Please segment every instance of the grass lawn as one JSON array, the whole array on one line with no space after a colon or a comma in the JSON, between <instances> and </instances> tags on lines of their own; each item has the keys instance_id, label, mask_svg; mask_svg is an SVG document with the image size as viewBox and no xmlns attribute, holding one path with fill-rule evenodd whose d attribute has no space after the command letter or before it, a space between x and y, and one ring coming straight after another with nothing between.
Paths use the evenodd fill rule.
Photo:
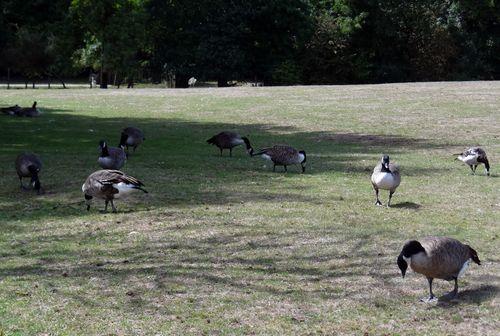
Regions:
<instances>
[{"instance_id":1,"label":"grass lawn","mask_svg":"<svg viewBox=\"0 0 500 336\"><path fill-rule=\"evenodd\" d=\"M348 86L282 87L168 90L162 89L104 90L74 89L0 90L0 104L29 106L36 99L43 114L35 119L0 116L0 335L238 335L343 334L366 335L497 335L500 328L500 228L500 82L459 82ZM477 250L483 265L472 264L459 283L459 300L429 305L418 301L428 294L426 278L411 271L403 280L395 261L405 240L428 235L447 235L468 243ZM122 170L144 181L150 194L137 193L127 202L115 201L119 213L100 214L105 202L97 201L89 213L85 210L81 186L88 175L97 169L98 143L102 138L117 146L120 130L132 124L144 130L147 139ZM299 166L289 167L289 173L272 172L272 167L260 158L247 156L243 147L235 148L232 158L219 156L218 149L205 143L206 139L222 130L234 130L249 137L255 149L282 142L307 151L307 172L301 175ZM369 174L384 152L401 166L402 182L393 199L393 208L376 207ZM44 163L41 180L47 194L40 196L20 190L14 167L15 156L22 151L38 152ZM473 145L480 145L488 152L493 176L485 177L482 165L473 177L469 168L450 155ZM440 296L453 288L453 284L436 279L434 291ZM384 190L381 201L386 202L388 195Z\"/></svg>"}]
</instances>

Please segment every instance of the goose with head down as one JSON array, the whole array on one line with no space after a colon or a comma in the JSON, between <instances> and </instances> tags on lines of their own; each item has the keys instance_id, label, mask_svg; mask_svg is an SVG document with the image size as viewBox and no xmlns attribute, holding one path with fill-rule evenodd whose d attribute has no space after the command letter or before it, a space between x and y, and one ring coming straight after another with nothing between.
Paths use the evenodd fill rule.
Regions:
<instances>
[{"instance_id":1,"label":"goose with head down","mask_svg":"<svg viewBox=\"0 0 500 336\"><path fill-rule=\"evenodd\" d=\"M458 156L456 159L461 161L469 166L471 170L473 175L475 175L476 169L479 164L484 164L485 168L486 175L490 176L490 165L486 153L482 148L478 147L472 147L459 154L454 154Z\"/></svg>"},{"instance_id":2,"label":"goose with head down","mask_svg":"<svg viewBox=\"0 0 500 336\"><path fill-rule=\"evenodd\" d=\"M287 171L287 166L292 165L296 165L300 164L302 169L302 173L304 173L306 169L306 162L307 158L305 150L298 150L290 146L286 145L274 145L276 146L261 149L256 153L252 156L258 156L260 155L263 159L268 160L273 162L273 173L276 169L276 166L283 166L286 173Z\"/></svg>"},{"instance_id":3,"label":"goose with head down","mask_svg":"<svg viewBox=\"0 0 500 336\"><path fill-rule=\"evenodd\" d=\"M120 142L120 147L125 147L128 153L129 146L130 147L134 148L133 149L134 154L136 149L140 144L142 144L145 139L144 134L141 130L135 127L127 127L122 130Z\"/></svg>"},{"instance_id":4,"label":"goose with head down","mask_svg":"<svg viewBox=\"0 0 500 336\"><path fill-rule=\"evenodd\" d=\"M406 242L397 260L398 266L404 278L409 264L414 271L423 275L427 278L429 287L429 297L421 301L430 302L436 300L432 288L433 279L441 279L449 281L454 280L454 287L453 291L447 294L445 298L456 298L458 291L458 278L463 275L471 260L479 265L481 264L476 251L468 245L464 244L454 238L432 236L423 238L419 240L411 240Z\"/></svg>"},{"instance_id":5,"label":"goose with head down","mask_svg":"<svg viewBox=\"0 0 500 336\"><path fill-rule=\"evenodd\" d=\"M233 132L224 131L215 135L206 141L208 142L206 143L214 145L218 147L220 151L220 155L221 157L224 149L229 149L229 156L231 157L233 148L240 145L245 144L247 153L252 156L253 152L253 149L248 138L247 137L243 137L238 134Z\"/></svg>"},{"instance_id":6,"label":"goose with head down","mask_svg":"<svg viewBox=\"0 0 500 336\"><path fill-rule=\"evenodd\" d=\"M30 153L25 153L20 155L16 158L15 163L16 171L20 181L21 189L24 190L28 190L29 188L24 186L21 179L26 177L31 178L31 184L34 190L36 190L38 194L44 193L40 183L39 174L42 167L42 163L40 159L37 155Z\"/></svg>"},{"instance_id":7,"label":"goose with head down","mask_svg":"<svg viewBox=\"0 0 500 336\"><path fill-rule=\"evenodd\" d=\"M127 195L134 190L140 190L145 193L149 193L144 188L144 184L136 178L117 170L100 170L90 174L82 186L82 190L87 206L87 210L90 210L91 201L94 197L105 200L105 207L104 211L107 211L108 203L111 203L113 212L117 212L114 205L113 200Z\"/></svg>"}]
</instances>

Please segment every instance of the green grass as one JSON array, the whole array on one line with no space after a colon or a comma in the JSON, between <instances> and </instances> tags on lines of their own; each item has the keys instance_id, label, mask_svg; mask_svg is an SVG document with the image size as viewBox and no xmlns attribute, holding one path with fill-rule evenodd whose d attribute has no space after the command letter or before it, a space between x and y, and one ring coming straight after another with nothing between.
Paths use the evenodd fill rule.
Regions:
<instances>
[{"instance_id":1,"label":"green grass","mask_svg":"<svg viewBox=\"0 0 500 336\"><path fill-rule=\"evenodd\" d=\"M159 89L109 90L0 90L0 106L15 104L26 106L36 99L44 113L39 119L0 117L0 334L13 335L98 335L243 334L490 335L498 333L500 270L499 260L500 178L498 171L500 152L500 84L496 82L464 82L353 86L163 90ZM427 294L427 280L411 271L403 281L395 260L405 240L430 235L450 235L475 247L484 265L472 265L460 283L459 300L430 306L417 301ZM150 193L133 195L128 202L117 201L118 214L100 214L104 202L95 202L90 212L85 211L80 185L97 168L97 149L100 138L117 144L120 130L130 124L144 129L147 140L122 170L144 181ZM221 130L234 130L249 136L255 148L283 142L308 152L307 174L299 174L300 167L289 167L289 173L273 173L263 160L246 156L243 148L234 149L232 158L218 156L218 150L204 141ZM369 177L381 154L388 153L401 167L403 181L393 199L394 208L376 207ZM24 150L39 153L44 163L41 180L47 193L42 196L20 191L13 165L16 155ZM492 177L485 177L481 166L478 176L469 176L469 169L450 155L472 145L485 147L492 164ZM435 292L440 295L452 288L452 283L435 281Z\"/></svg>"}]
</instances>

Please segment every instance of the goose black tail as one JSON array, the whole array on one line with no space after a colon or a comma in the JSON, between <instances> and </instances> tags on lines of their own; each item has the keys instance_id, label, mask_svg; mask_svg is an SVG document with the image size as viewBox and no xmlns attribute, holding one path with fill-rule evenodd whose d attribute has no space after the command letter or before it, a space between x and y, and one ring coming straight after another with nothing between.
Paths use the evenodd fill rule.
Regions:
<instances>
[{"instance_id":1,"label":"goose black tail","mask_svg":"<svg viewBox=\"0 0 500 336\"><path fill-rule=\"evenodd\" d=\"M470 253L470 257L476 264L481 265L481 263L479 259L476 251L471 247L467 245L468 249L469 247Z\"/></svg>"},{"instance_id":2,"label":"goose black tail","mask_svg":"<svg viewBox=\"0 0 500 336\"><path fill-rule=\"evenodd\" d=\"M148 191L140 186L135 186L134 189L137 189L143 191L144 193L148 193Z\"/></svg>"}]
</instances>

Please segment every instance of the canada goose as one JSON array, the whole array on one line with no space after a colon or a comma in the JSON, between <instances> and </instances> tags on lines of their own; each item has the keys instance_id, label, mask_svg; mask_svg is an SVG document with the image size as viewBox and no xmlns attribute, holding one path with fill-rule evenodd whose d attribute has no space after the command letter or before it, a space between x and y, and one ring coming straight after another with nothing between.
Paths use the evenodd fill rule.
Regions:
<instances>
[{"instance_id":1,"label":"canada goose","mask_svg":"<svg viewBox=\"0 0 500 336\"><path fill-rule=\"evenodd\" d=\"M2 113L13 116L18 114L21 109L21 107L20 106L16 104L16 105L4 108L1 108Z\"/></svg>"},{"instance_id":2,"label":"canada goose","mask_svg":"<svg viewBox=\"0 0 500 336\"><path fill-rule=\"evenodd\" d=\"M126 155L123 147L108 147L106 142L102 139L99 144L101 151L98 161L99 165L104 169L120 169L125 163L126 159Z\"/></svg>"},{"instance_id":3,"label":"canada goose","mask_svg":"<svg viewBox=\"0 0 500 336\"><path fill-rule=\"evenodd\" d=\"M135 127L127 127L122 130L120 142L120 146L122 146L126 147L128 153L128 150L129 146L133 147L133 151L135 152L136 148L145 140L144 133L139 129Z\"/></svg>"},{"instance_id":4,"label":"canada goose","mask_svg":"<svg viewBox=\"0 0 500 336\"><path fill-rule=\"evenodd\" d=\"M82 191L86 200L87 210L90 210L91 201L93 197L99 198L105 200L105 207L104 211L107 211L108 203L111 203L112 211L116 213L116 209L114 205L113 200L120 197L125 196L130 192L134 190L141 190L147 194L147 190L143 189L144 185L142 182L131 176L129 176L122 172L117 170L100 170L89 175L82 187Z\"/></svg>"},{"instance_id":5,"label":"canada goose","mask_svg":"<svg viewBox=\"0 0 500 336\"><path fill-rule=\"evenodd\" d=\"M289 165L300 164L302 168L302 172L304 173L306 168L306 152L302 150L299 151L294 148L290 146L284 145L275 145L275 146L267 148L262 149L252 155L255 156L260 155L263 159L269 160L273 162L273 173L277 166L284 166L284 171L287 172L287 166Z\"/></svg>"},{"instance_id":6,"label":"canada goose","mask_svg":"<svg viewBox=\"0 0 500 336\"><path fill-rule=\"evenodd\" d=\"M398 166L391 163L388 155L383 155L380 163L376 165L371 176L371 181L376 194L376 205L381 206L382 204L379 198L379 189L388 190L390 191L389 198L387 206L389 207L391 202L392 196L399 185L400 185L401 179Z\"/></svg>"},{"instance_id":7,"label":"canada goose","mask_svg":"<svg viewBox=\"0 0 500 336\"><path fill-rule=\"evenodd\" d=\"M247 137L242 137L238 134L233 132L224 131L207 140L207 143L217 146L220 150L220 155L222 156L223 149L229 149L229 156L232 156L232 148L239 145L244 144L246 145L246 150L249 155L252 155L253 149Z\"/></svg>"},{"instance_id":8,"label":"canada goose","mask_svg":"<svg viewBox=\"0 0 500 336\"><path fill-rule=\"evenodd\" d=\"M432 283L434 278L441 279L449 281L454 280L455 283L453 291L446 296L452 298L456 297L458 290L458 285L457 281L458 277L462 276L470 262L470 259L479 265L481 264L476 251L468 245L466 245L454 239L446 237L427 237L418 241L414 240L406 242L397 260L398 265L404 278L409 263L414 271L424 275L428 279L430 297L421 301L429 302L435 299L432 289Z\"/></svg>"},{"instance_id":9,"label":"canada goose","mask_svg":"<svg viewBox=\"0 0 500 336\"><path fill-rule=\"evenodd\" d=\"M468 165L472 171L475 176L475 172L478 165L482 163L485 165L485 170L487 175L490 176L490 167L489 162L487 156L485 152L482 148L478 147L471 147L462 153L454 155L459 155L456 159L461 161Z\"/></svg>"},{"instance_id":10,"label":"canada goose","mask_svg":"<svg viewBox=\"0 0 500 336\"><path fill-rule=\"evenodd\" d=\"M28 190L29 188L24 186L22 182L22 177L30 177L31 179L30 185L32 185L33 189L37 191L37 194L43 194L43 190L39 178L39 174L41 170L42 166L41 160L37 155L30 153L24 153L26 154L21 154L16 158L15 165L18 177L19 177L21 188L23 190Z\"/></svg>"},{"instance_id":11,"label":"canada goose","mask_svg":"<svg viewBox=\"0 0 500 336\"><path fill-rule=\"evenodd\" d=\"M37 103L35 100L31 108L21 108L15 113L20 116L33 117L37 117L40 115L40 111L37 108Z\"/></svg>"}]
</instances>

